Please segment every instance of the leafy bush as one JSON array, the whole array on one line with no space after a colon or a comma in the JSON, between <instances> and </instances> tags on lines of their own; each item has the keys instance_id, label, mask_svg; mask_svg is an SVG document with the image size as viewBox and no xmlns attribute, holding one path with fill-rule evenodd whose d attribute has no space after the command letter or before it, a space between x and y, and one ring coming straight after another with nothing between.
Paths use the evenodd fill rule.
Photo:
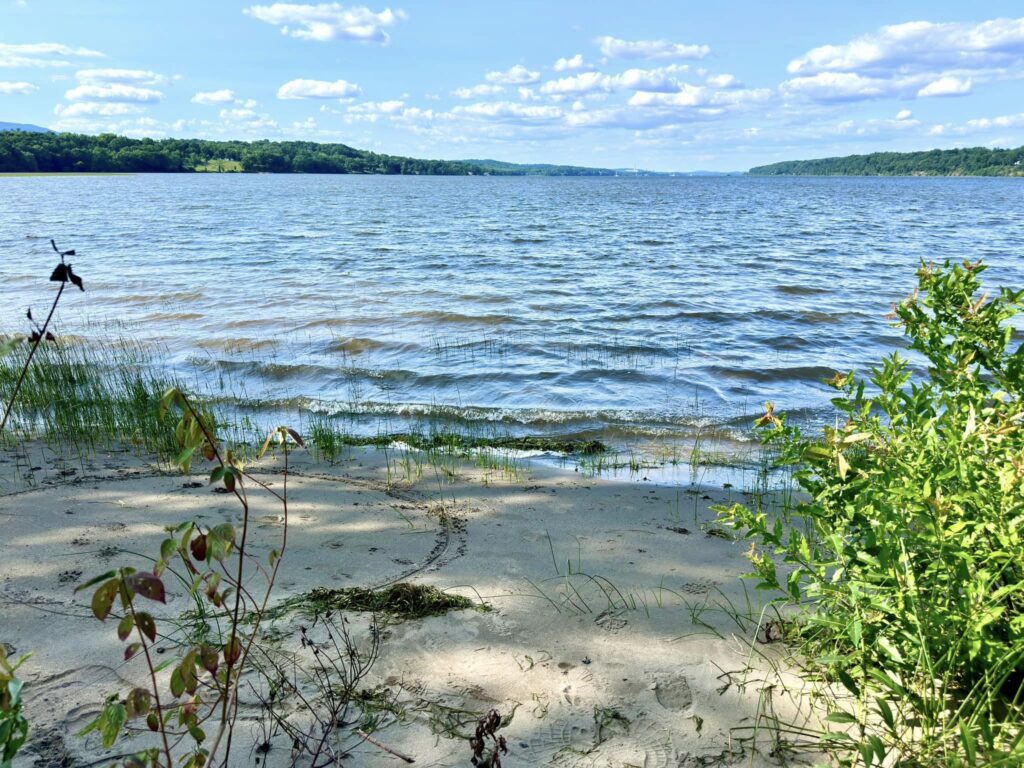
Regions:
<instances>
[{"instance_id":1,"label":"leafy bush","mask_svg":"<svg viewBox=\"0 0 1024 768\"><path fill-rule=\"evenodd\" d=\"M920 374L895 352L865 381L850 373L829 382L840 394L832 401L846 422L810 441L771 408L758 422L766 439L792 467L805 499L778 514L759 505L720 510L724 520L756 541L749 555L764 589L781 589L802 610L794 632L807 659L824 671L829 728L824 743L847 765L1024 765L1024 376L1024 345L1011 352L1014 333L1009 321L1021 308L1024 293L1003 289L993 299L979 294L983 264L921 266L918 291L894 308L894 317L928 367Z\"/></svg>"}]
</instances>

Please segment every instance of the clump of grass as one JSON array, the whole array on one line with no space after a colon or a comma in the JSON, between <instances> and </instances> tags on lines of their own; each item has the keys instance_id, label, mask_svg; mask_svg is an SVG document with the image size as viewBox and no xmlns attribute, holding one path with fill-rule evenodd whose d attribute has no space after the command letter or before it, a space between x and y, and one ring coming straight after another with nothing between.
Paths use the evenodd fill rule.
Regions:
<instances>
[{"instance_id":1,"label":"clump of grass","mask_svg":"<svg viewBox=\"0 0 1024 768\"><path fill-rule=\"evenodd\" d=\"M336 611L370 612L398 622L442 615L452 610L487 610L485 605L476 603L466 597L445 592L433 586L400 582L379 590L355 587L343 588L320 587L303 594L294 596L283 602L278 612L296 610L308 615L320 615Z\"/></svg>"},{"instance_id":2,"label":"clump of grass","mask_svg":"<svg viewBox=\"0 0 1024 768\"><path fill-rule=\"evenodd\" d=\"M102 347L70 341L61 341L40 347L27 373L11 415L8 434L22 440L40 438L64 448L87 452L116 444L137 446L163 457L177 455L173 424L160 420L158 405L161 395L174 384L153 366L149 351L139 344L124 341ZM0 358L0 397L10 397L24 362L21 353Z\"/></svg>"}]
</instances>

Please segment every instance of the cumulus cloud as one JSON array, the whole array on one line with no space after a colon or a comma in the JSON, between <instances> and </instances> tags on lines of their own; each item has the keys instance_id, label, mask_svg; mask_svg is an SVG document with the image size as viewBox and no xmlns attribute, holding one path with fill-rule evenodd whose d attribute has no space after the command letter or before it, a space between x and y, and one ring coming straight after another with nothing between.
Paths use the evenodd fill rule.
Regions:
<instances>
[{"instance_id":1,"label":"cumulus cloud","mask_svg":"<svg viewBox=\"0 0 1024 768\"><path fill-rule=\"evenodd\" d=\"M820 46L789 62L788 71L794 74L811 74L829 71L842 72L904 73L953 68L977 69L1004 66L1021 60L1024 56L1024 18L991 20L978 23L936 23L917 21L883 27L877 32L859 37L845 44Z\"/></svg>"},{"instance_id":2,"label":"cumulus cloud","mask_svg":"<svg viewBox=\"0 0 1024 768\"><path fill-rule=\"evenodd\" d=\"M836 102L864 100L899 95L902 89L901 84L888 79L871 77L849 72L823 72L814 75L790 79L780 86L784 95L824 102Z\"/></svg>"},{"instance_id":3,"label":"cumulus cloud","mask_svg":"<svg viewBox=\"0 0 1024 768\"><path fill-rule=\"evenodd\" d=\"M556 72L569 71L574 71L584 69L589 69L590 65L585 62L583 55L579 53L569 58L561 57L554 63L553 68Z\"/></svg>"},{"instance_id":4,"label":"cumulus cloud","mask_svg":"<svg viewBox=\"0 0 1024 768\"><path fill-rule=\"evenodd\" d=\"M85 69L77 71L75 76L81 82L91 84L118 83L132 85L159 85L168 81L165 76L148 70L126 69L105 68L103 69Z\"/></svg>"},{"instance_id":5,"label":"cumulus cloud","mask_svg":"<svg viewBox=\"0 0 1024 768\"><path fill-rule=\"evenodd\" d=\"M194 103L206 105L221 105L235 102L236 98L232 89L221 89L216 91L204 92L197 92L191 100Z\"/></svg>"},{"instance_id":6,"label":"cumulus cloud","mask_svg":"<svg viewBox=\"0 0 1024 768\"><path fill-rule=\"evenodd\" d=\"M908 109L904 109L899 111L896 115L896 120L900 121L909 120L912 116L912 111Z\"/></svg>"},{"instance_id":7,"label":"cumulus cloud","mask_svg":"<svg viewBox=\"0 0 1024 768\"><path fill-rule=\"evenodd\" d=\"M710 86L718 88L729 88L738 87L742 85L736 77L730 74L707 75L706 81Z\"/></svg>"},{"instance_id":8,"label":"cumulus cloud","mask_svg":"<svg viewBox=\"0 0 1024 768\"><path fill-rule=\"evenodd\" d=\"M0 81L0 94L5 95L27 95L39 90L37 86L31 83L22 81L14 82Z\"/></svg>"},{"instance_id":9,"label":"cumulus cloud","mask_svg":"<svg viewBox=\"0 0 1024 768\"><path fill-rule=\"evenodd\" d=\"M687 70L686 65L669 65L665 67L649 69L634 68L614 75L597 72L586 72L546 82L540 88L542 93L553 95L575 96L596 93L609 93L620 90L637 90L669 92L679 90L682 84L677 80L677 75Z\"/></svg>"},{"instance_id":10,"label":"cumulus cloud","mask_svg":"<svg viewBox=\"0 0 1024 768\"><path fill-rule=\"evenodd\" d=\"M478 118L518 121L525 118L532 121L541 120L556 120L562 117L564 113L560 108L552 106L530 105L506 101L502 102L482 102L469 105L456 106L452 111L455 115L468 115Z\"/></svg>"},{"instance_id":11,"label":"cumulus cloud","mask_svg":"<svg viewBox=\"0 0 1024 768\"><path fill-rule=\"evenodd\" d=\"M610 58L682 60L702 59L710 53L710 48L706 45L692 45L673 43L665 40L637 41L628 41L609 36L604 36L596 40L603 55Z\"/></svg>"},{"instance_id":12,"label":"cumulus cloud","mask_svg":"<svg viewBox=\"0 0 1024 768\"><path fill-rule=\"evenodd\" d=\"M54 113L63 119L77 118L88 116L101 116L105 117L137 114L143 111L143 107L135 104L123 103L77 102L70 105L57 105L54 109Z\"/></svg>"},{"instance_id":13,"label":"cumulus cloud","mask_svg":"<svg viewBox=\"0 0 1024 768\"><path fill-rule=\"evenodd\" d=\"M481 84L476 86L459 88L451 92L452 96L462 99L470 99L502 93L504 90L503 86L492 84Z\"/></svg>"},{"instance_id":14,"label":"cumulus cloud","mask_svg":"<svg viewBox=\"0 0 1024 768\"><path fill-rule=\"evenodd\" d=\"M146 104L159 103L163 98L163 94L156 90L118 83L109 84L84 84L67 91L64 96L68 101L130 103Z\"/></svg>"},{"instance_id":15,"label":"cumulus cloud","mask_svg":"<svg viewBox=\"0 0 1024 768\"><path fill-rule=\"evenodd\" d=\"M338 99L356 96L362 93L362 89L356 84L341 79L333 82L307 79L296 79L282 85L277 92L277 97L284 100L303 99Z\"/></svg>"},{"instance_id":16,"label":"cumulus cloud","mask_svg":"<svg viewBox=\"0 0 1024 768\"><path fill-rule=\"evenodd\" d=\"M979 118L968 120L962 123L954 123L938 124L931 127L929 133L933 135L965 135L995 130L1016 129L1024 128L1024 112L1014 114L999 116L991 118Z\"/></svg>"},{"instance_id":17,"label":"cumulus cloud","mask_svg":"<svg viewBox=\"0 0 1024 768\"><path fill-rule=\"evenodd\" d=\"M948 96L958 96L965 95L971 92L972 86L972 82L970 78L964 79L953 76L943 76L929 83L917 91L917 97Z\"/></svg>"},{"instance_id":18,"label":"cumulus cloud","mask_svg":"<svg viewBox=\"0 0 1024 768\"><path fill-rule=\"evenodd\" d=\"M323 42L350 40L387 44L390 38L385 29L407 17L403 10L393 11L389 8L379 12L372 11L366 6L347 6L334 2L317 4L275 3L271 5L255 5L245 9L244 13L256 19L279 27L282 34L295 38Z\"/></svg>"},{"instance_id":19,"label":"cumulus cloud","mask_svg":"<svg viewBox=\"0 0 1024 768\"><path fill-rule=\"evenodd\" d=\"M106 57L102 52L82 47L75 47L56 43L9 44L0 42L0 67L15 68L38 68L69 67L73 65L67 58Z\"/></svg>"},{"instance_id":20,"label":"cumulus cloud","mask_svg":"<svg viewBox=\"0 0 1024 768\"><path fill-rule=\"evenodd\" d=\"M485 78L488 82L493 83L507 85L524 85L536 82L540 79L540 73L535 71L528 70L525 66L517 64L505 71L493 71L486 74Z\"/></svg>"}]
</instances>

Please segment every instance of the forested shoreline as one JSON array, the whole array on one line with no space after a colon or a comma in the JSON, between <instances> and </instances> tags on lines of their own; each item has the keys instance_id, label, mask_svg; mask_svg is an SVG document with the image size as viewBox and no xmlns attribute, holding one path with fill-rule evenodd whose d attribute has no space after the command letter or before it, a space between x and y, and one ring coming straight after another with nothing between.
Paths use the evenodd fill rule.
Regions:
<instances>
[{"instance_id":1,"label":"forested shoreline","mask_svg":"<svg viewBox=\"0 0 1024 768\"><path fill-rule=\"evenodd\" d=\"M423 175L474 175L486 173L512 173L508 171L486 170L467 163L442 160L428 160L382 154L356 149L346 145L296 141L215 141L200 139L136 139L110 134L93 136L80 134L0 131L0 172L18 172L165 173L234 171L264 173L400 174Z\"/></svg>"},{"instance_id":2,"label":"forested shoreline","mask_svg":"<svg viewBox=\"0 0 1024 768\"><path fill-rule=\"evenodd\" d=\"M762 176L782 175L853 176L1024 176L1024 147L1013 149L992 149L976 147L915 152L881 152L869 154L782 162L751 168L748 174Z\"/></svg>"}]
</instances>

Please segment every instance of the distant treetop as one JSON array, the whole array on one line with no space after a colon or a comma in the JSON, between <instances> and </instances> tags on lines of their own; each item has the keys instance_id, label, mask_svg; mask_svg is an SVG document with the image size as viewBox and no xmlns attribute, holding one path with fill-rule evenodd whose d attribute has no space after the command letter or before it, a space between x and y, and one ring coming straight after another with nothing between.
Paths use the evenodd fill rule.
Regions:
<instances>
[{"instance_id":1,"label":"distant treetop","mask_svg":"<svg viewBox=\"0 0 1024 768\"><path fill-rule=\"evenodd\" d=\"M789 161L751 168L749 174L763 176L777 175L858 176L1024 176L1024 147L1013 149L992 149L978 147L902 153L886 152L809 160Z\"/></svg>"}]
</instances>

